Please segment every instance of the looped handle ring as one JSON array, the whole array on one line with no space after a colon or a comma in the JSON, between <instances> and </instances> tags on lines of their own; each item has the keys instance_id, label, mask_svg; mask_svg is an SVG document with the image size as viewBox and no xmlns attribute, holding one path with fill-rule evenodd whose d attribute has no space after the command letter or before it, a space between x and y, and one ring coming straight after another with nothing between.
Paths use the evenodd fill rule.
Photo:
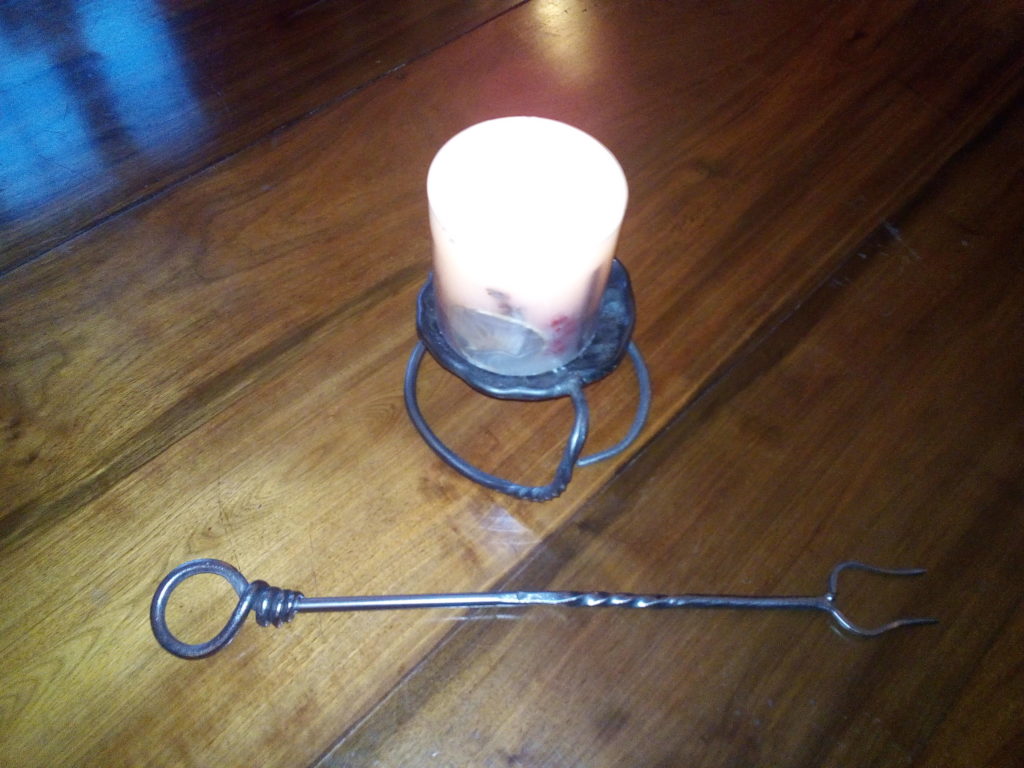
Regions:
<instances>
[{"instance_id":1,"label":"looped handle ring","mask_svg":"<svg viewBox=\"0 0 1024 768\"><path fill-rule=\"evenodd\" d=\"M276 588L258 580L251 583L232 565L216 559L204 558L186 562L172 570L159 585L151 602L150 617L152 630L157 640L164 649L181 658L196 659L210 656L230 643L242 626L251 609L255 612L257 623L263 626L270 624L277 626L292 619L303 596L300 592ZM228 582L239 596L239 600L231 616L221 631L209 641L193 644L182 641L173 634L167 625L166 616L167 605L174 590L187 579L200 574L211 574L220 576Z\"/></svg>"}]
</instances>

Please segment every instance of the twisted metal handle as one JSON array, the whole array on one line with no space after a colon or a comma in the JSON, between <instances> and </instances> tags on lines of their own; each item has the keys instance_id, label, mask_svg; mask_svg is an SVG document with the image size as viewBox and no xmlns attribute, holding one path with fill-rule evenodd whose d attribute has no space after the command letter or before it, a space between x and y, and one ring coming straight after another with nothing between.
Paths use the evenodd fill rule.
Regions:
<instances>
[{"instance_id":1,"label":"twisted metal handle","mask_svg":"<svg viewBox=\"0 0 1024 768\"><path fill-rule=\"evenodd\" d=\"M855 636L874 637L898 628L935 623L935 618L900 618L875 627L864 627L850 620L836 605L839 575L845 570L856 569L887 576L911 576L924 574L924 569L886 569L854 561L840 562L829 574L827 592L816 596L754 596L687 594L677 595L563 591L532 591L306 598L301 592L273 587L262 581L248 582L236 568L220 560L201 559L187 562L172 570L162 581L155 592L150 611L151 626L158 642L172 654L188 659L205 658L230 643L252 610L259 626L278 625L289 621L299 612L411 609L415 608L514 607L540 606L593 608L604 607L666 609L693 608L817 610L828 613L839 628ZM223 629L212 640L196 644L185 643L172 634L166 623L167 605L172 593L184 580L199 574L218 574L229 582L239 596L235 610Z\"/></svg>"},{"instance_id":2,"label":"twisted metal handle","mask_svg":"<svg viewBox=\"0 0 1024 768\"><path fill-rule=\"evenodd\" d=\"M843 571L854 569L885 576L909 576L924 575L925 569L893 569L877 567L856 561L845 561L834 566L829 575L827 592L818 596L752 596L689 594L679 595L590 592L566 592L524 593L523 605L555 605L569 607L613 607L667 609L678 608L706 608L773 610L793 610L802 609L823 611L830 614L838 627L855 636L870 638L901 627L938 623L935 618L900 618L878 626L868 627L854 622L842 612L836 604L839 578Z\"/></svg>"}]
</instances>

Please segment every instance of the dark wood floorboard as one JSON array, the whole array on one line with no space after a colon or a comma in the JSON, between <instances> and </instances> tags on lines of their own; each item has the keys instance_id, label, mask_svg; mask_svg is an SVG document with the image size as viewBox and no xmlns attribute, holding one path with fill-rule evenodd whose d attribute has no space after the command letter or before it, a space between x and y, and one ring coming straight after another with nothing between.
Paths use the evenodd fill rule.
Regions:
<instances>
[{"instance_id":1,"label":"dark wood floorboard","mask_svg":"<svg viewBox=\"0 0 1024 768\"><path fill-rule=\"evenodd\" d=\"M160 3L155 0L48 0L0 3L0 251L0 271L21 263L132 203L158 191L455 38L513 6L520 0L293 0Z\"/></svg>"}]
</instances>

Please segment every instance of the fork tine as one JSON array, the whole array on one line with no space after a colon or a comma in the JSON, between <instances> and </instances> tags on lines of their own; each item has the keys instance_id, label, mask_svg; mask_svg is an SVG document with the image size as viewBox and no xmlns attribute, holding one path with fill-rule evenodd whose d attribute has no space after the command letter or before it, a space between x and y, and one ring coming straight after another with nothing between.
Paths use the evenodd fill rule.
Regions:
<instances>
[{"instance_id":1,"label":"fork tine","mask_svg":"<svg viewBox=\"0 0 1024 768\"><path fill-rule=\"evenodd\" d=\"M874 637L899 628L939 623L935 617L915 617L899 618L877 627L864 627L850 620L838 607L835 603L838 593L838 580L841 573L849 569L862 570L876 575L895 576L916 576L925 574L926 570L922 568L884 568L857 561L844 561L836 565L830 573L828 581L828 591L825 596L828 603L827 609L839 626L851 634L861 637Z\"/></svg>"}]
</instances>

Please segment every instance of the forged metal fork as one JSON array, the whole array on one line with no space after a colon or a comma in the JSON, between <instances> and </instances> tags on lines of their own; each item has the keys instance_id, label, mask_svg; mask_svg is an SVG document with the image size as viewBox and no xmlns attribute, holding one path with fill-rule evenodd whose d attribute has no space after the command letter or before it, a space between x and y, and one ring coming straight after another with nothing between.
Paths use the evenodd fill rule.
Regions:
<instances>
[{"instance_id":1,"label":"forged metal fork","mask_svg":"<svg viewBox=\"0 0 1024 768\"><path fill-rule=\"evenodd\" d=\"M937 623L936 618L899 618L875 627L865 627L850 620L836 605L839 575L846 569L856 569L887 576L913 576L925 573L924 569L886 569L851 560L839 563L830 572L827 592L817 596L752 596L685 594L677 595L558 591L526 591L335 597L306 597L301 592L277 588L258 580L250 582L233 566L217 559L199 559L184 563L171 571L158 586L151 603L150 618L153 632L158 642L169 652L182 658L193 659L209 656L230 643L252 610L259 626L278 625L290 621L298 612L318 612L428 608L501 607L552 606L558 607L687 608L709 608L779 610L817 610L830 614L836 626L857 637L874 637L898 628ZM169 630L166 620L167 604L174 590L185 580L199 574L215 574L227 579L240 598L225 627L210 641L193 644L182 642Z\"/></svg>"}]
</instances>

